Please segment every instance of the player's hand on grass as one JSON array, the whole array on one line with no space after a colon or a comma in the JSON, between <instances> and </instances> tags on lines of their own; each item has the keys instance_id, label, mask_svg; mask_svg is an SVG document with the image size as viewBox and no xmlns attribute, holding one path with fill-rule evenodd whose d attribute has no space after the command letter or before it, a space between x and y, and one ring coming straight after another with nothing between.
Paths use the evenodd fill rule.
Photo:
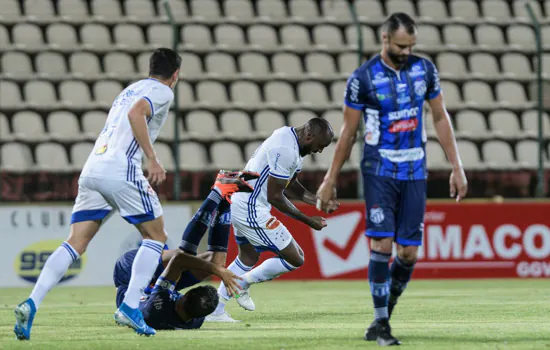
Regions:
<instances>
[{"instance_id":1,"label":"player's hand on grass","mask_svg":"<svg viewBox=\"0 0 550 350\"><path fill-rule=\"evenodd\" d=\"M161 164L156 158L151 158L150 160L149 158L148 171L148 181L153 185L158 185L162 183L166 178L166 171Z\"/></svg>"},{"instance_id":2,"label":"player's hand on grass","mask_svg":"<svg viewBox=\"0 0 550 350\"><path fill-rule=\"evenodd\" d=\"M458 202L466 196L468 188L468 182L463 168L459 168L457 169L453 169L451 173L449 181L450 189L450 197L456 197L456 201Z\"/></svg>"},{"instance_id":3,"label":"player's hand on grass","mask_svg":"<svg viewBox=\"0 0 550 350\"><path fill-rule=\"evenodd\" d=\"M233 296L237 295L240 291L240 286L237 280L242 280L242 278L236 275L231 271L225 268L218 266L216 270L216 275L221 278L227 290L228 296Z\"/></svg>"},{"instance_id":4,"label":"player's hand on grass","mask_svg":"<svg viewBox=\"0 0 550 350\"><path fill-rule=\"evenodd\" d=\"M318 216L317 216L310 217L310 218L309 226L318 231L327 226L325 218Z\"/></svg>"},{"instance_id":5,"label":"player's hand on grass","mask_svg":"<svg viewBox=\"0 0 550 350\"><path fill-rule=\"evenodd\" d=\"M330 209L332 212L338 208L339 204L336 200L336 185L326 180L325 179L318 189L316 196L317 198L317 204L316 206L318 210L324 211L328 213Z\"/></svg>"}]
</instances>

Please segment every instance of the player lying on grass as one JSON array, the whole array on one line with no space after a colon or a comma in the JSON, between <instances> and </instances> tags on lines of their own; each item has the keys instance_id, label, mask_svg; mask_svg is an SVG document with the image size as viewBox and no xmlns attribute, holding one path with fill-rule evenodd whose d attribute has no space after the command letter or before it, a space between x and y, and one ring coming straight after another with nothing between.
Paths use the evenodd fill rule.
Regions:
<instances>
[{"instance_id":1,"label":"player lying on grass","mask_svg":"<svg viewBox=\"0 0 550 350\"><path fill-rule=\"evenodd\" d=\"M245 181L258 178L259 174L249 173L226 172L220 171L211 192L194 216L186 228L179 249L164 250L150 284L144 292L149 295L142 299L139 308L147 322L157 329L193 329L200 328L206 315L210 314L218 304L217 290L211 286L201 286L190 290L183 295L176 291L195 285L212 274L220 277L228 288L227 292L232 295L238 290L237 277L230 271L224 268L230 229L230 197L235 191L250 192L254 189ZM132 265L137 249L125 253L116 262L114 272L114 282L117 289L116 303L118 307L124 298L132 272ZM209 227L208 251L195 257L199 243Z\"/></svg>"}]
</instances>

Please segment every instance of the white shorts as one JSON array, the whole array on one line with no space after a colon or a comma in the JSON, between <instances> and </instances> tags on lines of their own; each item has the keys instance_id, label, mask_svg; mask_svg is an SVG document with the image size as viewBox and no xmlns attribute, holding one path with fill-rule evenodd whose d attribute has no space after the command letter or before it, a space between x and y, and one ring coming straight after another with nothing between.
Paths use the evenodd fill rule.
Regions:
<instances>
[{"instance_id":1,"label":"white shorts","mask_svg":"<svg viewBox=\"0 0 550 350\"><path fill-rule=\"evenodd\" d=\"M97 220L102 220L110 214L113 209L117 210L124 219L131 224L137 224L153 220L161 216L163 212L158 197L145 178L134 181L115 180L87 177L81 177L78 182L78 193L72 213L71 224L84 221Z\"/></svg>"},{"instance_id":2,"label":"white shorts","mask_svg":"<svg viewBox=\"0 0 550 350\"><path fill-rule=\"evenodd\" d=\"M236 241L239 245L244 244L252 244L257 252L270 251L277 253L288 246L292 242L293 237L286 227L278 220L274 216L268 215L258 215L255 219L250 216L244 217L239 217L233 213L232 220Z\"/></svg>"}]
</instances>

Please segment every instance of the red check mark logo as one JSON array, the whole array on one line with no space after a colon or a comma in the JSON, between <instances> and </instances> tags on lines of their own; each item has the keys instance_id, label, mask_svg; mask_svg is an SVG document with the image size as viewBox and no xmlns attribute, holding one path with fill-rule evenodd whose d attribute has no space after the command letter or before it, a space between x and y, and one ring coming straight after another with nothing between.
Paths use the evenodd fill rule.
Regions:
<instances>
[{"instance_id":1,"label":"red check mark logo","mask_svg":"<svg viewBox=\"0 0 550 350\"><path fill-rule=\"evenodd\" d=\"M323 242L323 246L328 250L339 257L343 260L347 260L352 252L358 241L361 237L361 231L357 230L350 239L349 239L344 248L341 248L330 240L326 239Z\"/></svg>"}]
</instances>

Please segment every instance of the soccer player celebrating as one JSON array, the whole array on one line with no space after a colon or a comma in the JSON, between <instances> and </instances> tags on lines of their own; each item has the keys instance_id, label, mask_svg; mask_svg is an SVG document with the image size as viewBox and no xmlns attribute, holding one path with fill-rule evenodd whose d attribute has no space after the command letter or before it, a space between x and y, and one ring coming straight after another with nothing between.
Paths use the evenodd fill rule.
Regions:
<instances>
[{"instance_id":1,"label":"soccer player celebrating","mask_svg":"<svg viewBox=\"0 0 550 350\"><path fill-rule=\"evenodd\" d=\"M366 127L364 137L364 155L361 165L367 214L367 234L370 238L371 251L368 274L374 306L375 320L365 333L365 340L376 340L380 346L401 344L391 333L389 321L393 309L411 277L422 238L426 196L425 120L422 115L424 101L428 100L433 116L435 129L452 168L450 179L450 195L458 201L467 194L467 182L458 151L450 119L445 107L437 70L431 62L411 53L416 42L417 30L414 20L405 13L393 13L383 24L382 38L383 46L381 52L354 71L348 80L345 95L344 122L331 166L317 194L321 207L326 207L334 197L336 179L343 164L348 157L354 143L360 120L363 116ZM392 240L397 243L397 255L390 269L388 265L392 251Z\"/></svg>"},{"instance_id":2,"label":"soccer player celebrating","mask_svg":"<svg viewBox=\"0 0 550 350\"><path fill-rule=\"evenodd\" d=\"M237 277L230 271L224 268L230 229L230 197L235 191L252 192L252 187L245 181L258 178L260 174L220 171L211 192L196 213L184 231L179 249L164 250L161 259L158 264L150 286L145 291L148 296L141 302L139 307L147 324L157 329L195 329L201 327L205 316L213 312L217 305L219 298L216 289L211 286L196 287L181 295L178 291L196 284L210 275L216 275L222 279L229 295L235 294L238 290ZM116 302L118 307L124 298L132 272L132 265L138 250L134 249L123 254L116 263L113 276L117 291ZM197 256L197 248L203 236L209 228L208 251Z\"/></svg>"},{"instance_id":3,"label":"soccer player celebrating","mask_svg":"<svg viewBox=\"0 0 550 350\"><path fill-rule=\"evenodd\" d=\"M68 238L47 260L29 298L15 308L16 321L14 331L19 340L29 340L35 314L45 296L58 282L71 264L81 256L99 229L101 224L115 208L128 223L135 225L144 238L132 266L132 276L123 302L115 315L116 322L128 325L139 334L154 335L156 331L146 324L138 307L142 290L151 279L167 238L164 228L162 207L156 194L149 183L158 184L165 180L165 170L157 159L153 145L165 120L174 97L173 89L177 83L182 58L173 50L161 48L154 51L150 58L149 78L137 81L126 88L117 96L112 105L105 124L80 174L78 192L71 219L71 231ZM143 154L148 158L148 179L144 176L141 166Z\"/></svg>"},{"instance_id":4,"label":"soccer player celebrating","mask_svg":"<svg viewBox=\"0 0 550 350\"><path fill-rule=\"evenodd\" d=\"M321 216L309 217L297 209L287 198L300 200L311 205L316 205L316 197L302 186L296 178L303 165L303 157L313 153L319 153L330 144L334 135L331 125L323 118L314 118L299 128L283 127L275 130L272 135L261 144L245 166L245 170L260 173L260 179L250 181L254 188L252 193L235 193L232 197L231 209L234 232L239 249L238 257L227 267L237 275L242 276L243 280L239 282L241 289L237 301L244 309L252 311L256 308L247 290L253 284L271 280L283 274L299 268L304 262L304 253L286 227L270 214L272 206L288 216L301 221L316 230L320 230L327 225ZM218 290L220 301L214 313L208 317L211 322L220 316L224 322L225 304L231 297L222 283ZM278 257L268 259L254 269L262 251L273 251ZM337 201L328 201L326 211L335 210L338 206Z\"/></svg>"}]
</instances>

